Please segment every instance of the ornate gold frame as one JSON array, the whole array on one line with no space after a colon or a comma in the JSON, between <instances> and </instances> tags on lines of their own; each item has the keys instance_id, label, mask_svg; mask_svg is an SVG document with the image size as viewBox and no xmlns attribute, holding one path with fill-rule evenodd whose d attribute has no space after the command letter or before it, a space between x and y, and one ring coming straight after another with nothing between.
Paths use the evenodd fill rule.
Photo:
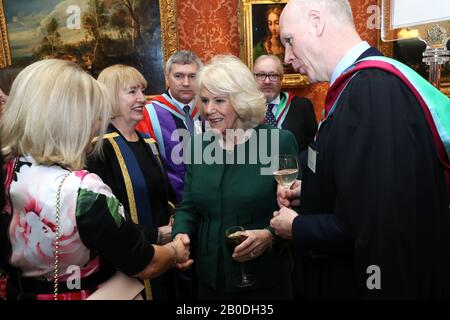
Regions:
<instances>
[{"instance_id":1,"label":"ornate gold frame","mask_svg":"<svg viewBox=\"0 0 450 320\"><path fill-rule=\"evenodd\" d=\"M6 21L3 8L3 0L0 0L0 30L1 34L0 59L0 68L4 67L11 64L11 58L10 54L8 36L7 34Z\"/></svg>"},{"instance_id":2,"label":"ornate gold frame","mask_svg":"<svg viewBox=\"0 0 450 320\"><path fill-rule=\"evenodd\" d=\"M164 70L168 59L174 52L178 50L178 40L176 20L177 15L176 6L176 0L159 0L161 25L162 41L163 58L164 64Z\"/></svg>"},{"instance_id":3,"label":"ornate gold frame","mask_svg":"<svg viewBox=\"0 0 450 320\"><path fill-rule=\"evenodd\" d=\"M239 0L239 26L240 48L241 59L245 62L251 70L253 67L253 33L252 10L252 6L255 4L270 4L287 3L289 0ZM309 84L307 77L296 73L291 74L284 74L282 85L285 88L296 87Z\"/></svg>"},{"instance_id":4,"label":"ornate gold frame","mask_svg":"<svg viewBox=\"0 0 450 320\"><path fill-rule=\"evenodd\" d=\"M159 0L162 40L163 60L165 65L167 60L178 48L178 40L176 24L176 0ZM11 64L11 58L8 37L6 23L3 6L3 0L0 0L0 22L1 36L0 59L0 68Z\"/></svg>"}]
</instances>

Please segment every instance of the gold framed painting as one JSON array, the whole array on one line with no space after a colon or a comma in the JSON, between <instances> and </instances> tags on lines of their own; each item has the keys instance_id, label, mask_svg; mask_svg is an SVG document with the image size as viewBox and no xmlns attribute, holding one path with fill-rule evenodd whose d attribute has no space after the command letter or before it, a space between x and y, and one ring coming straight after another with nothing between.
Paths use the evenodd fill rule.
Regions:
<instances>
[{"instance_id":1,"label":"gold framed painting","mask_svg":"<svg viewBox=\"0 0 450 320\"><path fill-rule=\"evenodd\" d=\"M279 32L279 17L282 10L288 1L286 0L239 0L239 26L241 57L247 64L250 69L252 69L254 60L259 56L263 54L272 54L277 55L284 63L284 48L281 42ZM307 77L296 73L291 66L284 64L284 75L282 84L285 88L302 86L308 84Z\"/></svg>"},{"instance_id":2,"label":"gold framed painting","mask_svg":"<svg viewBox=\"0 0 450 320\"><path fill-rule=\"evenodd\" d=\"M14 65L25 66L37 60L51 57L72 60L96 77L105 67L119 63L133 66L141 72L149 83L146 94L158 94L165 90L164 72L166 59L179 48L176 27L176 0L78 0L74 1L58 0L0 0L0 23L1 33L0 66Z\"/></svg>"}]
</instances>

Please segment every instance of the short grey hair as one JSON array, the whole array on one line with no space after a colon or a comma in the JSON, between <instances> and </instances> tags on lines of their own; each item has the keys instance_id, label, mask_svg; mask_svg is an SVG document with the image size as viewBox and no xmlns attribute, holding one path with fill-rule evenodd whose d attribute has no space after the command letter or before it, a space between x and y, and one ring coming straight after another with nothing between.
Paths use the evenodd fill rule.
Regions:
<instances>
[{"instance_id":1,"label":"short grey hair","mask_svg":"<svg viewBox=\"0 0 450 320\"><path fill-rule=\"evenodd\" d=\"M167 73L170 73L172 65L173 64L179 64L183 65L195 63L197 66L199 71L203 66L203 65L201 61L197 55L193 52L188 50L179 50L174 53L167 61L166 66Z\"/></svg>"},{"instance_id":2,"label":"short grey hair","mask_svg":"<svg viewBox=\"0 0 450 320\"><path fill-rule=\"evenodd\" d=\"M281 74L279 75L283 75L284 68L283 70L283 65L279 57L275 55L260 55L254 62L254 67L252 68L255 68L257 64L263 60L267 59L271 59L273 61L277 64L277 71Z\"/></svg>"},{"instance_id":3,"label":"short grey hair","mask_svg":"<svg viewBox=\"0 0 450 320\"><path fill-rule=\"evenodd\" d=\"M211 63L202 68L197 77L197 93L203 88L216 95L224 94L228 96L231 104L238 115L238 127L242 129L248 129L253 128L262 123L266 112L266 100L263 94L259 89L254 77L252 73L249 69L241 60L234 56L230 55L217 55L211 61Z\"/></svg>"}]
</instances>

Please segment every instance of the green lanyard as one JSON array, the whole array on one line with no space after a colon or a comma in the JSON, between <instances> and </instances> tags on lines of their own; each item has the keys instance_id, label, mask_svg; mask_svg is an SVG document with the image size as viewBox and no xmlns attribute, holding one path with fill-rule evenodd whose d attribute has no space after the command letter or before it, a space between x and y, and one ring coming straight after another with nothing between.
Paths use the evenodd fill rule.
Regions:
<instances>
[{"instance_id":1,"label":"green lanyard","mask_svg":"<svg viewBox=\"0 0 450 320\"><path fill-rule=\"evenodd\" d=\"M288 107L286 104L288 100L288 95L290 95L286 92L281 92L280 95L280 102L277 107L276 113L275 114L275 118L277 123L277 127L281 127L281 125L285 117L286 117L287 111L283 114L283 119L279 121L279 118L285 108Z\"/></svg>"}]
</instances>

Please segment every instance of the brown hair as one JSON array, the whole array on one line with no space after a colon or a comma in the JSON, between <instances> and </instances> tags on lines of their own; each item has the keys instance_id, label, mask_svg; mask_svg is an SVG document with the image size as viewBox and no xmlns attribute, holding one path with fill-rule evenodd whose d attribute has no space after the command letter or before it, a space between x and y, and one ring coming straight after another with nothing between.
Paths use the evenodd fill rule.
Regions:
<instances>
[{"instance_id":1,"label":"brown hair","mask_svg":"<svg viewBox=\"0 0 450 320\"><path fill-rule=\"evenodd\" d=\"M15 66L7 66L5 67L0 69L0 89L7 95L11 94L10 93L11 87L13 82L16 77L23 69L23 67Z\"/></svg>"},{"instance_id":2,"label":"brown hair","mask_svg":"<svg viewBox=\"0 0 450 320\"><path fill-rule=\"evenodd\" d=\"M268 25L268 19L270 14L276 14L279 18L281 14L283 9L280 5L270 5L267 10L265 16L265 20L267 32L267 36L265 38L263 44L267 43L267 53L272 54L271 43L270 38L271 40L271 35L267 23Z\"/></svg>"}]
</instances>

